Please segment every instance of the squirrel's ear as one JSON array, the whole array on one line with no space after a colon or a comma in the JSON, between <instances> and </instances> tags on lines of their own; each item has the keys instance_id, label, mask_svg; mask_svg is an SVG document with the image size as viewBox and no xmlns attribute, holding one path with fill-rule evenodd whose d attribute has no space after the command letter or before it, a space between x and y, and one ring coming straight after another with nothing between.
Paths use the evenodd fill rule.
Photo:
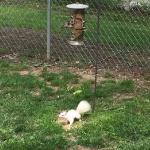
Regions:
<instances>
[{"instance_id":1,"label":"squirrel's ear","mask_svg":"<svg viewBox=\"0 0 150 150\"><path fill-rule=\"evenodd\" d=\"M64 117L65 116L67 112L65 111L61 112L60 112L58 116L60 117Z\"/></svg>"}]
</instances>

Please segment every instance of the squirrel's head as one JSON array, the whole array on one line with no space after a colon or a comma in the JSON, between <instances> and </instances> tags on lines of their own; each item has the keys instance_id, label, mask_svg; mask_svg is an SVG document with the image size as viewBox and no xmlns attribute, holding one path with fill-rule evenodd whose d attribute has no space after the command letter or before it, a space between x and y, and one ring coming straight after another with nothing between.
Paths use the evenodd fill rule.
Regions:
<instances>
[{"instance_id":1,"label":"squirrel's head","mask_svg":"<svg viewBox=\"0 0 150 150\"><path fill-rule=\"evenodd\" d=\"M65 118L65 117L67 113L67 111L64 111L60 113L59 116L61 118Z\"/></svg>"}]
</instances>

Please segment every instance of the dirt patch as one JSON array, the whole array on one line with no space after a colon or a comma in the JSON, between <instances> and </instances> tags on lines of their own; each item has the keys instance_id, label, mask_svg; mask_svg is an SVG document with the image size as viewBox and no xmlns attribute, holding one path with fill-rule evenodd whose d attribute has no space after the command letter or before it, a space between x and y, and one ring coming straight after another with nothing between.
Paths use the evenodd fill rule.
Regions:
<instances>
[{"instance_id":1,"label":"dirt patch","mask_svg":"<svg viewBox=\"0 0 150 150\"><path fill-rule=\"evenodd\" d=\"M138 87L143 87L148 88L149 84L149 81L146 81L143 76L138 75L136 76L133 74L121 72L114 71L110 70L102 69L98 69L97 76L97 81L99 82L110 79L118 81L119 80L132 80L136 83ZM79 77L80 83L86 80L89 80L94 81L95 79L95 71L94 67L87 68L81 69L80 69L77 67L67 67L67 70L75 74L77 74L81 77ZM64 70L65 68L66 70L66 66L64 69L64 67L60 67L57 65L55 66L51 66L47 68L47 71L52 72L58 73ZM106 76L105 74L109 72L111 75L111 77L104 77Z\"/></svg>"},{"instance_id":2,"label":"dirt patch","mask_svg":"<svg viewBox=\"0 0 150 150\"><path fill-rule=\"evenodd\" d=\"M38 76L41 75L42 71L43 71L43 67L32 67L31 69L31 73L34 75Z\"/></svg>"},{"instance_id":3,"label":"dirt patch","mask_svg":"<svg viewBox=\"0 0 150 150\"><path fill-rule=\"evenodd\" d=\"M25 75L29 75L29 71L27 70L21 70L23 71L19 71L19 74L23 76Z\"/></svg>"},{"instance_id":4,"label":"dirt patch","mask_svg":"<svg viewBox=\"0 0 150 150\"><path fill-rule=\"evenodd\" d=\"M134 76L133 74L127 73L123 73L110 70L111 71L104 69L98 69L97 76L97 81L99 82L110 79L117 80L115 81L122 80L130 79L132 80L136 83L139 88L141 87L148 88L149 88L150 82L150 81L146 80L145 80L143 76ZM79 83L81 83L86 80L90 80L94 82L95 78L95 71L94 67L91 66L90 68L79 69L78 67L63 67L56 65L49 65L46 68L49 73L59 73L67 69L69 71L72 73L80 75L79 76ZM23 70L19 72L22 75L28 75L30 73L39 77L39 80L45 80L39 75L41 75L45 67L41 66L39 67L35 67L31 66L30 68L30 72L29 70ZM78 87L78 84L72 84L67 86L71 87ZM108 71L110 75L111 73L111 77L107 77ZM51 83L49 82L47 82L47 85L51 86ZM54 88L57 92L58 88L58 87L54 87Z\"/></svg>"},{"instance_id":5,"label":"dirt patch","mask_svg":"<svg viewBox=\"0 0 150 150\"><path fill-rule=\"evenodd\" d=\"M0 44L1 48L8 49L12 52L24 52L24 54L30 53L30 55L33 51L32 52L33 48L36 54L37 51L35 50L41 49L45 49L46 47L46 41L45 43L46 36L46 32L41 31L37 32L34 31L30 29L24 29L10 28L6 27L8 28L2 28L0 31Z\"/></svg>"},{"instance_id":6,"label":"dirt patch","mask_svg":"<svg viewBox=\"0 0 150 150\"><path fill-rule=\"evenodd\" d=\"M69 149L70 150L96 150L98 149L92 148L90 148L79 145L78 145L74 147ZM107 149L106 148L106 150L107 150Z\"/></svg>"},{"instance_id":7,"label":"dirt patch","mask_svg":"<svg viewBox=\"0 0 150 150\"><path fill-rule=\"evenodd\" d=\"M136 95L136 93L121 93L123 94L118 94L113 97L115 99L114 104L121 102L124 100L128 100L134 98Z\"/></svg>"},{"instance_id":8,"label":"dirt patch","mask_svg":"<svg viewBox=\"0 0 150 150\"><path fill-rule=\"evenodd\" d=\"M69 125L67 120L63 118L58 117L57 122L62 126L65 131L69 131L71 128Z\"/></svg>"},{"instance_id":9,"label":"dirt patch","mask_svg":"<svg viewBox=\"0 0 150 150\"><path fill-rule=\"evenodd\" d=\"M41 95L40 91L36 90L38 91L31 91L31 94L34 96L40 96Z\"/></svg>"}]
</instances>

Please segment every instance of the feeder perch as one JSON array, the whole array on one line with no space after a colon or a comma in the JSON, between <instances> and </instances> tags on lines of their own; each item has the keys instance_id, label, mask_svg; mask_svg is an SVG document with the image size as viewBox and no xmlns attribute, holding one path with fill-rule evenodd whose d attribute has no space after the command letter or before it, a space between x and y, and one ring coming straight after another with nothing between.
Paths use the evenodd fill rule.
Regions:
<instances>
[{"instance_id":1,"label":"feeder perch","mask_svg":"<svg viewBox=\"0 0 150 150\"><path fill-rule=\"evenodd\" d=\"M78 3L75 3L73 4L66 5L67 8L71 9L72 14L71 15L71 19L67 22L66 22L64 26L71 29L71 32L72 34L69 41L68 40L69 44L74 45L82 45L84 44L83 39L85 28L85 9L86 9L90 6Z\"/></svg>"}]
</instances>

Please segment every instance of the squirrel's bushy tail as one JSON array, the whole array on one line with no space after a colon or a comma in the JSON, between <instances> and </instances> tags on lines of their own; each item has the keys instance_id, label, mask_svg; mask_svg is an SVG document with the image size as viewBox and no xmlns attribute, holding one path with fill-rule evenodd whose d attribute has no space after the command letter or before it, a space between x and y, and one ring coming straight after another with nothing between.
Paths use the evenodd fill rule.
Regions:
<instances>
[{"instance_id":1,"label":"squirrel's bushy tail","mask_svg":"<svg viewBox=\"0 0 150 150\"><path fill-rule=\"evenodd\" d=\"M87 112L91 111L91 105L86 101L84 100L80 102L77 107L76 110L77 111L81 114L87 113Z\"/></svg>"}]
</instances>

